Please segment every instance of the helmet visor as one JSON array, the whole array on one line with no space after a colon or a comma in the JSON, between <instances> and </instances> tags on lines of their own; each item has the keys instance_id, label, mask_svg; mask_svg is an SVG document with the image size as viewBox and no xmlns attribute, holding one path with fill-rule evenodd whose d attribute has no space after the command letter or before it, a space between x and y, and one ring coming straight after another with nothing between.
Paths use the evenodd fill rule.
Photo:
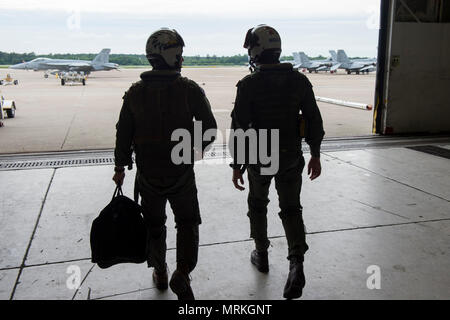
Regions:
<instances>
[{"instance_id":1,"label":"helmet visor","mask_svg":"<svg viewBox=\"0 0 450 320\"><path fill-rule=\"evenodd\" d=\"M246 35L244 45L243 47L246 49L249 49L251 47L252 39L252 34L253 28L252 28L250 29L249 29Z\"/></svg>"}]
</instances>

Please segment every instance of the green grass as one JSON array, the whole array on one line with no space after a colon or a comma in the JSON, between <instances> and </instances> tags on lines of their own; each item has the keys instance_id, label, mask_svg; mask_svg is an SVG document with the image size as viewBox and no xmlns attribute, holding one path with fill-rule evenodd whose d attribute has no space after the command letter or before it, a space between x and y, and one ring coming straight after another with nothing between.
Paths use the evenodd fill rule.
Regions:
<instances>
[{"instance_id":1,"label":"green grass","mask_svg":"<svg viewBox=\"0 0 450 320\"><path fill-rule=\"evenodd\" d=\"M206 68L225 67L242 67L245 65L231 65L227 64L221 65L222 64L218 64L216 65L183 65L183 68ZM124 69L144 68L149 68L150 70L151 66L149 65L120 65L119 68Z\"/></svg>"},{"instance_id":2,"label":"green grass","mask_svg":"<svg viewBox=\"0 0 450 320\"><path fill-rule=\"evenodd\" d=\"M183 68L206 68L225 67L241 67L245 65L239 65L241 64L236 65L222 64L224 65L218 64L216 65L183 65ZM149 65L120 65L119 68L124 69L146 68L149 68L150 70L151 66ZM10 65L0 65L0 69L5 69L9 68Z\"/></svg>"},{"instance_id":3,"label":"green grass","mask_svg":"<svg viewBox=\"0 0 450 320\"><path fill-rule=\"evenodd\" d=\"M151 66L148 65L119 65L119 68L126 69L141 68L147 68Z\"/></svg>"}]
</instances>

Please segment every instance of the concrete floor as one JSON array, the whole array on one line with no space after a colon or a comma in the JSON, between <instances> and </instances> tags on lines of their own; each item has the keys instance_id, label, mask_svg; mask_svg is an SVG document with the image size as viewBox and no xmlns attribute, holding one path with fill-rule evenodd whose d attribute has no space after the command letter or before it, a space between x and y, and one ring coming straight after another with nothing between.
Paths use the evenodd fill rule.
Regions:
<instances>
[{"instance_id":1,"label":"concrete floor","mask_svg":"<svg viewBox=\"0 0 450 320\"><path fill-rule=\"evenodd\" d=\"M310 182L304 173L302 200L310 250L306 255L305 268L307 282L303 299L450 299L450 278L448 271L450 260L450 163L447 159L399 147L387 149L367 149L322 153L323 176L316 181ZM92 221L110 200L114 189L111 165L52 169L40 169L0 171L0 290L0 299L74 299L176 299L171 290L161 293L153 287L150 270L144 265L119 265L103 271L90 262L89 232ZM269 209L269 233L272 243L270 250L270 274L262 275L249 263L249 255L253 247L246 215L246 192L236 192L231 183L231 172L225 163L206 161L195 166L203 224L201 225L199 263L192 275L192 286L198 299L282 299L282 291L288 271L287 248L283 230L277 214L277 196L272 185ZM175 269L175 233L172 214L168 205L168 262L170 271ZM367 268L376 265L381 270L381 290L368 290L366 283L369 276ZM71 276L71 266L80 267L82 284L78 290L68 288L67 283ZM132 196L133 172L127 172L124 189L127 195Z\"/></svg>"},{"instance_id":2,"label":"concrete floor","mask_svg":"<svg viewBox=\"0 0 450 320\"><path fill-rule=\"evenodd\" d=\"M16 70L8 70L0 71L0 78L7 71L20 81L18 86L0 86L0 90L6 99L15 99L17 107L16 119L4 119L5 126L1 128L0 153L12 153L110 148L114 147L115 128L122 102L122 96L132 83L139 80L139 75L146 69L123 69L119 72L114 71L93 73L89 78L86 86L79 85L62 87L58 79L53 78L43 79L43 72ZM223 132L230 127L230 116L236 93L236 83L249 72L245 67L221 68L183 68L182 74L196 81L203 87L212 106L219 128ZM313 84L316 95L319 96L369 104L373 104L375 87L375 74L363 75L347 75L341 71L337 74L306 74ZM333 105L319 102L327 137L358 136L372 134L372 112Z\"/></svg>"}]
</instances>

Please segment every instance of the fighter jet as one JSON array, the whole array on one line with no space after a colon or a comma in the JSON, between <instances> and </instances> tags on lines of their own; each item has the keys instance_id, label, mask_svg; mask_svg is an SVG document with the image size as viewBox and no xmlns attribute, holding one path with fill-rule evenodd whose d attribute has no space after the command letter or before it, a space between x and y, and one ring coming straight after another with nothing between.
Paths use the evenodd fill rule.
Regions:
<instances>
[{"instance_id":1,"label":"fighter jet","mask_svg":"<svg viewBox=\"0 0 450 320\"><path fill-rule=\"evenodd\" d=\"M376 70L376 59L368 59L350 60L344 50L338 50L337 56L335 51L330 50L330 54L332 55L332 59L338 63L339 69L343 69L347 71L347 74L351 74L353 71L357 74L364 73L368 73Z\"/></svg>"},{"instance_id":2,"label":"fighter jet","mask_svg":"<svg viewBox=\"0 0 450 320\"><path fill-rule=\"evenodd\" d=\"M325 60L321 60L311 61L304 52L294 52L293 54L294 60L296 64L295 67L301 69L307 69L309 73L315 72L316 74L320 71L329 71L332 73L336 72L337 68L334 66L338 64L330 58Z\"/></svg>"},{"instance_id":3,"label":"fighter jet","mask_svg":"<svg viewBox=\"0 0 450 320\"><path fill-rule=\"evenodd\" d=\"M41 58L37 58L28 62L23 62L9 67L12 69L18 69L39 71L40 70L46 71L44 76L48 77L48 70L65 71L83 72L85 74L95 71L102 71L117 70L119 66L118 64L109 62L110 49L103 49L92 61L59 59Z\"/></svg>"},{"instance_id":4,"label":"fighter jet","mask_svg":"<svg viewBox=\"0 0 450 320\"><path fill-rule=\"evenodd\" d=\"M332 61L336 63L338 63L337 60L337 54L335 50L329 50L329 52L331 56Z\"/></svg>"}]
</instances>

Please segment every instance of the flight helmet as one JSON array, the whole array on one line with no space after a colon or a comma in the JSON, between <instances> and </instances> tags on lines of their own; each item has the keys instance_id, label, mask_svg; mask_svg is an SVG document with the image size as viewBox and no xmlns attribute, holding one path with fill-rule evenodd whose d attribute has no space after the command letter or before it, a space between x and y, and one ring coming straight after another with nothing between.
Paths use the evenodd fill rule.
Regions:
<instances>
[{"instance_id":1,"label":"flight helmet","mask_svg":"<svg viewBox=\"0 0 450 320\"><path fill-rule=\"evenodd\" d=\"M156 64L165 64L168 68L175 69L180 69L182 64L182 55L184 44L182 37L178 34L176 30L167 28L161 28L150 35L146 44L146 57L153 66Z\"/></svg>"},{"instance_id":2,"label":"flight helmet","mask_svg":"<svg viewBox=\"0 0 450 320\"><path fill-rule=\"evenodd\" d=\"M257 26L248 30L247 34L245 39L244 48L248 49L248 54L250 58L250 63L252 64L257 62L261 62L262 55L267 55L278 56L278 58L281 53L281 40L280 36L277 31L273 28L265 24L261 24Z\"/></svg>"}]
</instances>

